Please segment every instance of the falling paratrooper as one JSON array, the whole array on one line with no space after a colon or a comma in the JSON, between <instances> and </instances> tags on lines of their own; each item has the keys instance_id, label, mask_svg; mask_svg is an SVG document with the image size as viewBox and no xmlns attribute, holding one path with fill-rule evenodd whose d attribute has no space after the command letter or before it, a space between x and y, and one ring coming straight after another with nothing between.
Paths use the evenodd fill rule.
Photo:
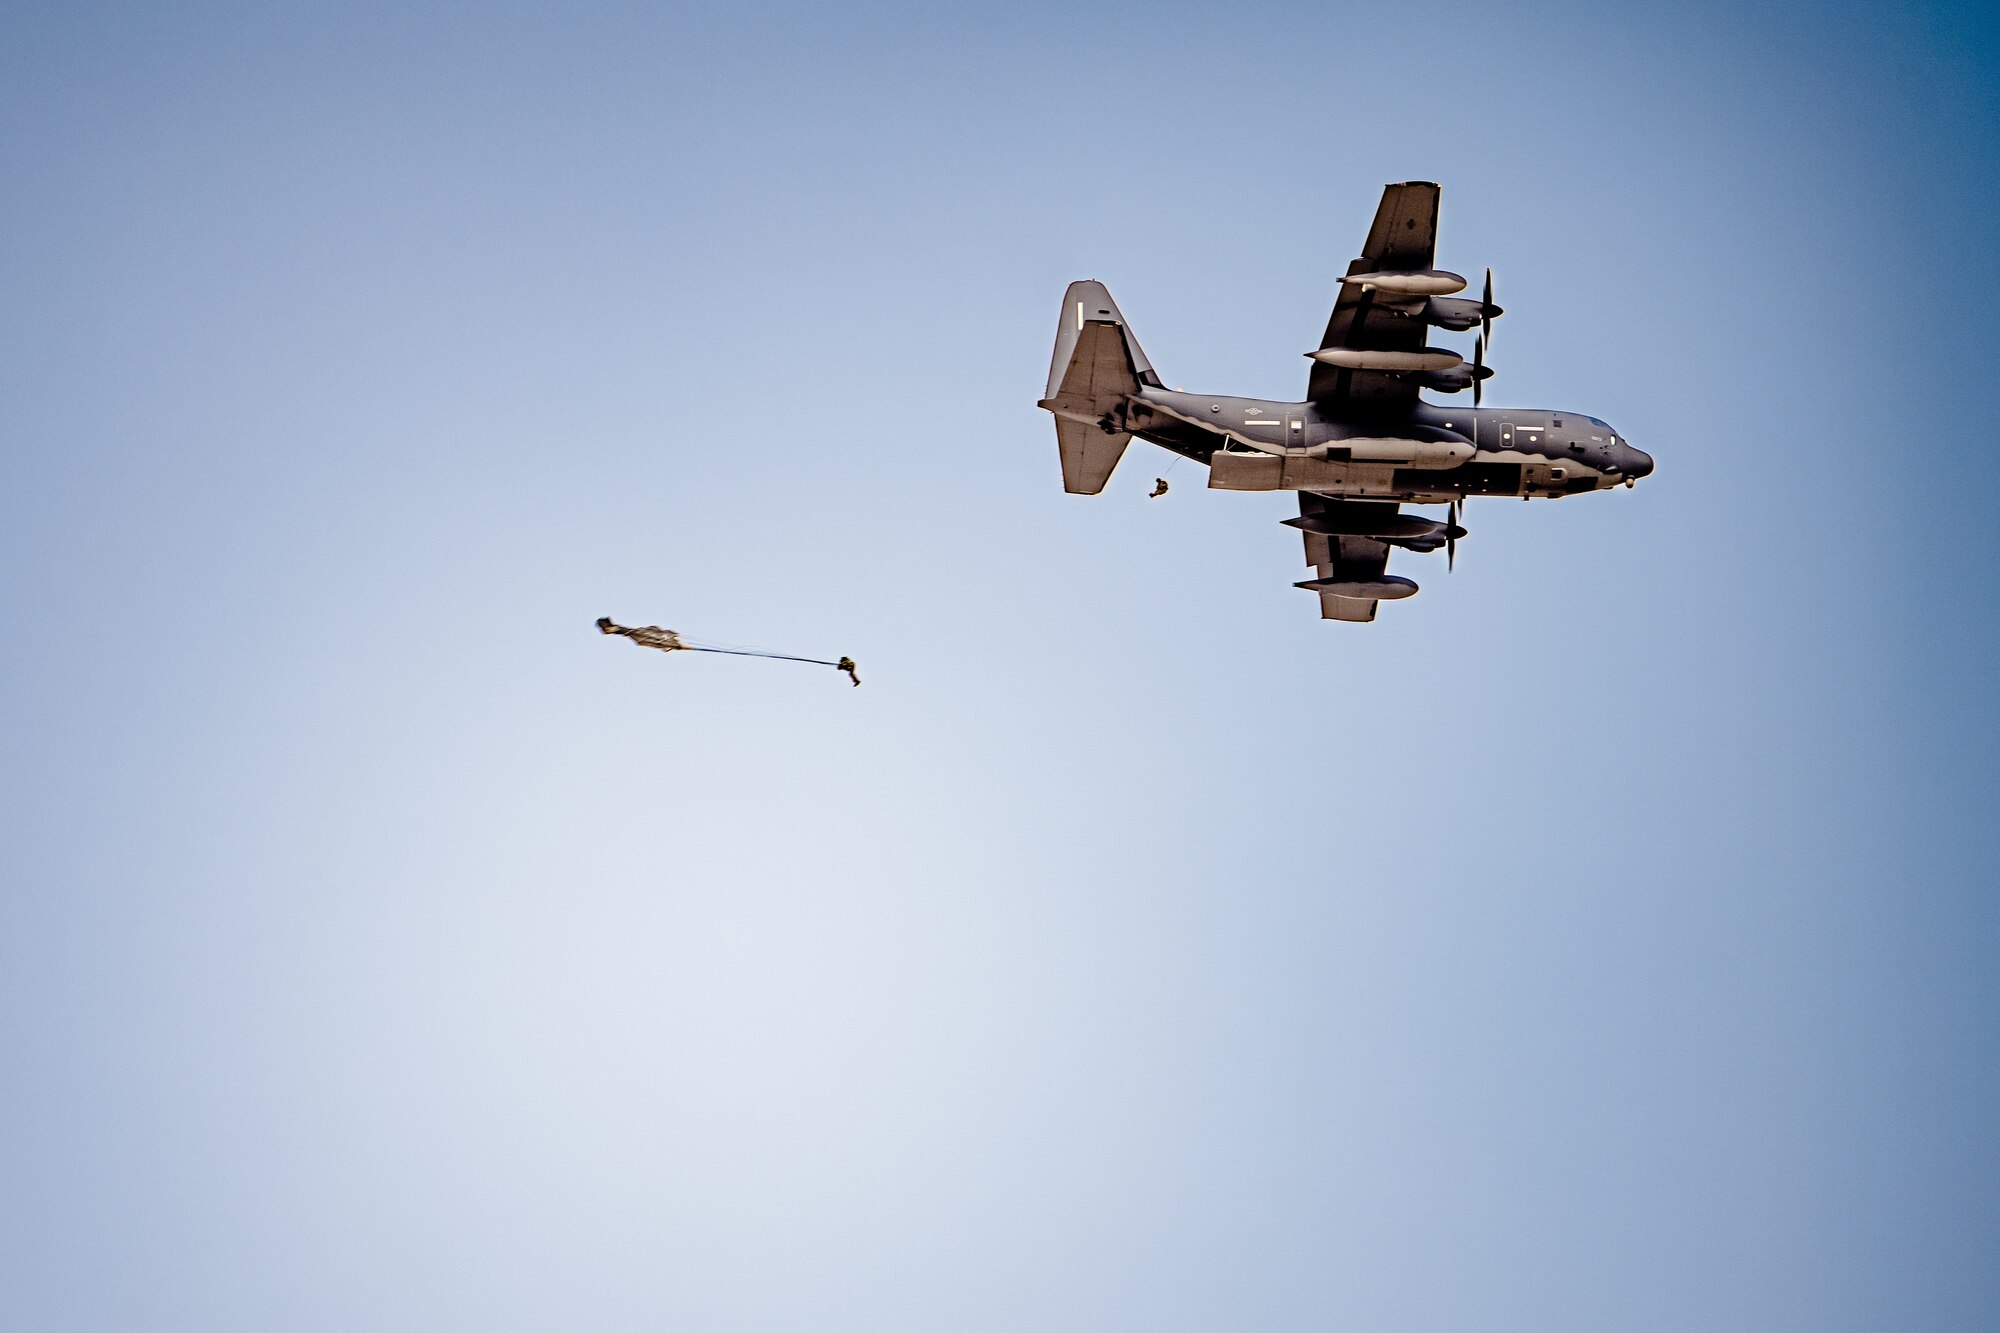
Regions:
<instances>
[{"instance_id":1,"label":"falling paratrooper","mask_svg":"<svg viewBox=\"0 0 2000 1333\"><path fill-rule=\"evenodd\" d=\"M856 664L851 658L844 656L835 661L808 658L756 649L688 641L675 631L655 626L627 627L616 624L608 617L600 617L595 623L602 634L622 636L641 646L665 652L686 651L753 657L831 666L847 674L856 688L860 683Z\"/></svg>"}]
</instances>

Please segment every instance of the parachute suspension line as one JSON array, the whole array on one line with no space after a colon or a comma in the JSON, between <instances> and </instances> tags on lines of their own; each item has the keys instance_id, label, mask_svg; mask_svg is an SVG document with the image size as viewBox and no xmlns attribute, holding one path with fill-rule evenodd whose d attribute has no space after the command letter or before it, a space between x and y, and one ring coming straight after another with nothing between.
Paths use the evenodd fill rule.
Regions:
<instances>
[{"instance_id":1,"label":"parachute suspension line","mask_svg":"<svg viewBox=\"0 0 2000 1333\"><path fill-rule=\"evenodd\" d=\"M839 666L838 662L821 659L813 659L759 650L698 646L683 643L676 646L683 651L700 652L761 658L833 666Z\"/></svg>"},{"instance_id":2,"label":"parachute suspension line","mask_svg":"<svg viewBox=\"0 0 2000 1333\"><path fill-rule=\"evenodd\" d=\"M656 626L628 627L618 625L607 617L600 617L595 624L602 634L626 637L638 645L665 652L684 651L788 661L833 667L848 674L856 687L860 684L855 664L850 658L842 657L836 661L810 658L749 647L735 647L685 642L677 632Z\"/></svg>"}]
</instances>

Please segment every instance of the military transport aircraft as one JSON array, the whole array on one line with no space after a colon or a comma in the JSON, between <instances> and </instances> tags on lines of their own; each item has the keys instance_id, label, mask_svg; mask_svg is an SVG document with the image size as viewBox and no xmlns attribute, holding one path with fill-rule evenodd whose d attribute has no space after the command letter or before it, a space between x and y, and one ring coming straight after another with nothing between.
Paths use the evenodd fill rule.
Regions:
<instances>
[{"instance_id":1,"label":"military transport aircraft","mask_svg":"<svg viewBox=\"0 0 2000 1333\"><path fill-rule=\"evenodd\" d=\"M1065 490L1079 494L1099 494L1134 436L1208 465L1210 489L1298 492L1301 517L1285 521L1304 533L1305 557L1318 576L1295 585L1318 593L1324 619L1372 622L1380 600L1412 596L1418 585L1385 571L1390 547L1455 554L1460 504L1469 496L1559 497L1635 483L1653 470L1653 460L1596 417L1564 411L1480 407L1495 306L1489 268L1480 300L1456 297L1467 280L1433 267L1440 186L1426 181L1387 185L1361 256L1350 264L1311 371L1305 402L1278 402L1170 391L1156 374L1103 283L1075 281L1065 293L1047 393L1038 405L1054 414ZM1472 361L1426 343L1431 326L1462 332L1480 328ZM1472 389L1472 408L1423 402L1420 389L1454 393ZM1399 512L1403 503L1449 505L1442 522Z\"/></svg>"}]
</instances>

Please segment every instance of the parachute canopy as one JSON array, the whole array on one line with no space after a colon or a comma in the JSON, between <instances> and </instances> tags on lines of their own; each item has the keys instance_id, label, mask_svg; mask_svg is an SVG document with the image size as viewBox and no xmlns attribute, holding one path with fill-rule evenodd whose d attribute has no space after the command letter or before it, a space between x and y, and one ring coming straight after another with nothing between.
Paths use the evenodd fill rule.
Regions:
<instances>
[{"instance_id":1,"label":"parachute canopy","mask_svg":"<svg viewBox=\"0 0 2000 1333\"><path fill-rule=\"evenodd\" d=\"M664 652L687 651L762 658L831 666L849 675L854 686L860 685L856 665L852 659L844 656L836 661L807 658L755 648L718 644L684 638L675 631L655 626L627 627L616 624L608 617L600 617L595 623L602 634L626 637L636 644Z\"/></svg>"}]
</instances>

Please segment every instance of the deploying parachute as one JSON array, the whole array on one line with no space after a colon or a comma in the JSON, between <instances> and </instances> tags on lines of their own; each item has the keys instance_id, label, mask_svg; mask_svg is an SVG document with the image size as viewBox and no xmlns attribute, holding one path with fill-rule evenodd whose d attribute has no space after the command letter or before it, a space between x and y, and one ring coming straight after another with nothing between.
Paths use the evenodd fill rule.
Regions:
<instances>
[{"instance_id":1,"label":"deploying parachute","mask_svg":"<svg viewBox=\"0 0 2000 1333\"><path fill-rule=\"evenodd\" d=\"M849 675L853 685L857 688L860 683L856 666L852 659L844 656L837 661L801 657L758 649L686 640L676 632L656 626L628 627L620 626L607 617L600 617L595 623L602 634L624 636L639 645L664 652L687 651L754 657L831 666Z\"/></svg>"}]
</instances>

